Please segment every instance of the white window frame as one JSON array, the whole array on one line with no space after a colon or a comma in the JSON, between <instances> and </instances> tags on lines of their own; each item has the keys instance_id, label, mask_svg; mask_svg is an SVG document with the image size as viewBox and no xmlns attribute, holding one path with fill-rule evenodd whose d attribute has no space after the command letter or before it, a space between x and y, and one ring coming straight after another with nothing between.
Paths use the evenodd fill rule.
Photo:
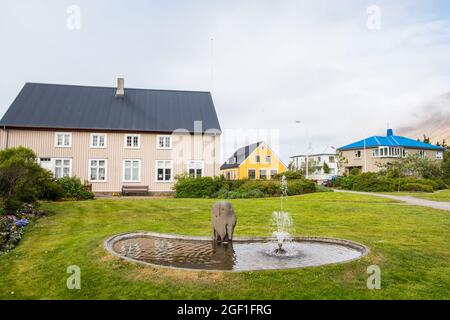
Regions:
<instances>
[{"instance_id":1,"label":"white window frame","mask_svg":"<svg viewBox=\"0 0 450 320\"><path fill-rule=\"evenodd\" d=\"M125 183L137 183L141 182L141 160L139 159L123 159L123 166L122 164L123 169L122 182ZM126 180L125 177L125 169L126 169L125 165L126 161L137 161L138 163L138 179L136 180L130 179L132 180ZM131 179L132 177L132 171L131 173Z\"/></svg>"},{"instance_id":2,"label":"white window frame","mask_svg":"<svg viewBox=\"0 0 450 320\"><path fill-rule=\"evenodd\" d=\"M141 135L139 134L125 134L124 137L124 148L131 149L140 149L141 143ZM127 143L127 141L128 137L132 137L132 146L128 146ZM133 146L133 141L136 136L138 139L138 144L137 146Z\"/></svg>"},{"instance_id":3,"label":"white window frame","mask_svg":"<svg viewBox=\"0 0 450 320\"><path fill-rule=\"evenodd\" d=\"M256 172L257 173L256 169L248 169L247 171L247 175L249 180L254 180L258 179L257 178ZM254 178L252 179L250 177L250 171L254 171L255 175L254 173Z\"/></svg>"},{"instance_id":4,"label":"white window frame","mask_svg":"<svg viewBox=\"0 0 450 320\"><path fill-rule=\"evenodd\" d=\"M72 146L72 133L70 132L55 132L54 141L54 146L57 148L71 148ZM58 145L58 135L63 135L63 145ZM68 135L69 137L69 145L64 145L64 141L65 135Z\"/></svg>"},{"instance_id":5,"label":"white window frame","mask_svg":"<svg viewBox=\"0 0 450 320\"><path fill-rule=\"evenodd\" d=\"M276 169L270 169L269 171L269 175L270 179L273 179L273 175L274 176L278 174L278 170ZM274 174L272 173L275 172Z\"/></svg>"},{"instance_id":6,"label":"white window frame","mask_svg":"<svg viewBox=\"0 0 450 320\"><path fill-rule=\"evenodd\" d=\"M444 156L443 151L437 151L436 154L436 159L441 160L443 159L443 154Z\"/></svg>"},{"instance_id":7,"label":"white window frame","mask_svg":"<svg viewBox=\"0 0 450 320\"><path fill-rule=\"evenodd\" d=\"M171 135L157 135L156 138L156 145L157 149L167 150L172 149L172 146L173 140ZM160 146L159 141L162 137L164 140L163 142L164 146L162 147ZM169 138L169 146L166 146L166 139Z\"/></svg>"},{"instance_id":8,"label":"white window frame","mask_svg":"<svg viewBox=\"0 0 450 320\"><path fill-rule=\"evenodd\" d=\"M265 162L270 164L271 162L272 164L272 156L270 155L266 155L265 158Z\"/></svg>"},{"instance_id":9,"label":"white window frame","mask_svg":"<svg viewBox=\"0 0 450 320\"><path fill-rule=\"evenodd\" d=\"M166 160L160 159L159 160L155 160L155 182L158 183L169 183L173 182L174 173L173 168L173 162L174 161L165 159ZM163 171L163 180L158 180L158 162L161 162L161 160L164 164ZM170 180L165 180L165 171L166 169L170 169L171 171L171 175ZM170 166L166 167L166 162L170 162Z\"/></svg>"},{"instance_id":10,"label":"white window frame","mask_svg":"<svg viewBox=\"0 0 450 320\"><path fill-rule=\"evenodd\" d=\"M102 183L107 182L108 176L107 174L108 170L108 163L107 159L99 158L91 158L93 159L88 159L88 181L94 183ZM105 171L105 179L103 180L99 180L98 177L99 176L98 174L100 166L97 163L96 169L97 167L97 178L96 180L92 180L91 177L91 170L92 168L91 161L97 161L97 162L101 161L105 161L105 167L104 165Z\"/></svg>"},{"instance_id":11,"label":"white window frame","mask_svg":"<svg viewBox=\"0 0 450 320\"><path fill-rule=\"evenodd\" d=\"M189 160L187 163L187 173L190 177L190 174L191 164L195 163L198 164L200 163L200 166L198 167L195 165L193 169L195 170L195 172L194 177L204 177L204 161L202 160ZM201 169L201 175L199 176L197 174L197 170L200 169Z\"/></svg>"},{"instance_id":12,"label":"white window frame","mask_svg":"<svg viewBox=\"0 0 450 320\"><path fill-rule=\"evenodd\" d=\"M107 148L107 134L105 133L91 133L90 136L90 148L98 149L102 149ZM103 136L104 140L104 146L94 146L93 142L94 138L94 136Z\"/></svg>"},{"instance_id":13,"label":"white window frame","mask_svg":"<svg viewBox=\"0 0 450 320\"><path fill-rule=\"evenodd\" d=\"M64 161L69 160L69 176L67 177L72 177L73 167L72 158L54 158L52 159L53 163L53 171L54 177L58 179L63 178L64 178ZM56 162L60 160L62 163L61 170L62 176L60 177L56 177L56 169L57 167Z\"/></svg>"},{"instance_id":14,"label":"white window frame","mask_svg":"<svg viewBox=\"0 0 450 320\"><path fill-rule=\"evenodd\" d=\"M427 152L424 150L419 150L417 153L420 158L425 159L427 156Z\"/></svg>"},{"instance_id":15,"label":"white window frame","mask_svg":"<svg viewBox=\"0 0 450 320\"><path fill-rule=\"evenodd\" d=\"M269 178L267 174L267 169L259 169L258 176L259 174L259 179L262 180L269 180ZM265 178L263 179L261 178L261 174L262 172L266 173L264 174Z\"/></svg>"},{"instance_id":16,"label":"white window frame","mask_svg":"<svg viewBox=\"0 0 450 320\"><path fill-rule=\"evenodd\" d=\"M355 149L354 154L355 159L361 159L362 155L362 154L361 150L356 150ZM359 156L357 155L359 152Z\"/></svg>"}]
</instances>

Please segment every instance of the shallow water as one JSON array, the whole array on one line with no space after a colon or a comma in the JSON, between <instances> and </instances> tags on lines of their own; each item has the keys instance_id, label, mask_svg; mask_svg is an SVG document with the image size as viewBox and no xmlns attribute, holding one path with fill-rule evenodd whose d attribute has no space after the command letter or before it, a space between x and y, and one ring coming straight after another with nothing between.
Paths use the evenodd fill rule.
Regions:
<instances>
[{"instance_id":1,"label":"shallow water","mask_svg":"<svg viewBox=\"0 0 450 320\"><path fill-rule=\"evenodd\" d=\"M285 243L283 247L288 252L283 255L278 255L273 252L277 247L276 242L264 241L235 241L231 244L216 244L212 241L200 240L175 239L149 236L138 236L130 238L119 240L113 244L112 249L120 255L136 260L157 265L191 269L238 271L281 269L316 266L353 260L362 256L363 251L341 244L301 240Z\"/></svg>"}]
</instances>

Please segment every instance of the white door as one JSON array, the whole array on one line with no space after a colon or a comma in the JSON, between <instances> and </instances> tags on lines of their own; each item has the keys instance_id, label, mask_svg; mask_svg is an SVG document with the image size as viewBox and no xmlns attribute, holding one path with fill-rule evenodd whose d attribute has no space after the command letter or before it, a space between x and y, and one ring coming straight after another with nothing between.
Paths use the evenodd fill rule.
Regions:
<instances>
[{"instance_id":1,"label":"white door","mask_svg":"<svg viewBox=\"0 0 450 320\"><path fill-rule=\"evenodd\" d=\"M39 158L39 161L38 161L41 167L53 173L54 175L54 164L51 158Z\"/></svg>"}]
</instances>

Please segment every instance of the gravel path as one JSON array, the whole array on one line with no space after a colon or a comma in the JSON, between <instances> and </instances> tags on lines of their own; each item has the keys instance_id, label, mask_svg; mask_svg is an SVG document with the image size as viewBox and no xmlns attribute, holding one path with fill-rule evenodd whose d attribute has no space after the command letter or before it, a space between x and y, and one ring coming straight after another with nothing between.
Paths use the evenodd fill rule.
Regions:
<instances>
[{"instance_id":1,"label":"gravel path","mask_svg":"<svg viewBox=\"0 0 450 320\"><path fill-rule=\"evenodd\" d=\"M363 192L344 190L334 189L335 192L342 192L374 196L381 197L401 201L406 203L406 204L419 206L423 206L432 208L437 209L450 211L450 202L440 202L427 200L413 197L409 196L398 196L367 192Z\"/></svg>"}]
</instances>

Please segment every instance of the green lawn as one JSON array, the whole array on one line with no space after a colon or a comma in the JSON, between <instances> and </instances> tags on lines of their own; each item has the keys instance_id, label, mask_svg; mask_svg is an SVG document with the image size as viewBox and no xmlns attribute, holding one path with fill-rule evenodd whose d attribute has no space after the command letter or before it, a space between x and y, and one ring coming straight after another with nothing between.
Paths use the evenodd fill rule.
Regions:
<instances>
[{"instance_id":1,"label":"green lawn","mask_svg":"<svg viewBox=\"0 0 450 320\"><path fill-rule=\"evenodd\" d=\"M217 273L182 271L148 267L129 263L110 256L103 248L103 242L107 237L122 232L142 230L191 235L210 235L210 208L215 200L201 199L112 199L77 202L46 203L42 206L53 214L28 227L25 238L13 252L0 258L0 299L450 299L450 212L400 204L386 199L362 195L339 193L318 193L289 198L285 206L291 214L296 225L296 234L345 238L365 244L371 248L371 253L361 260L345 264L293 270L234 273ZM237 236L255 235L262 236L270 235L270 212L279 209L280 199L231 200L238 217ZM382 290L366 289L367 267L373 264L380 265L382 274ZM81 290L70 291L66 287L66 267L77 264L81 269Z\"/></svg>"},{"instance_id":2,"label":"green lawn","mask_svg":"<svg viewBox=\"0 0 450 320\"><path fill-rule=\"evenodd\" d=\"M436 192L432 193L414 192L389 192L387 193L383 192L383 194L386 194L400 196L410 196L418 198L420 198L433 201L437 201L450 202L450 190L443 190Z\"/></svg>"}]
</instances>

